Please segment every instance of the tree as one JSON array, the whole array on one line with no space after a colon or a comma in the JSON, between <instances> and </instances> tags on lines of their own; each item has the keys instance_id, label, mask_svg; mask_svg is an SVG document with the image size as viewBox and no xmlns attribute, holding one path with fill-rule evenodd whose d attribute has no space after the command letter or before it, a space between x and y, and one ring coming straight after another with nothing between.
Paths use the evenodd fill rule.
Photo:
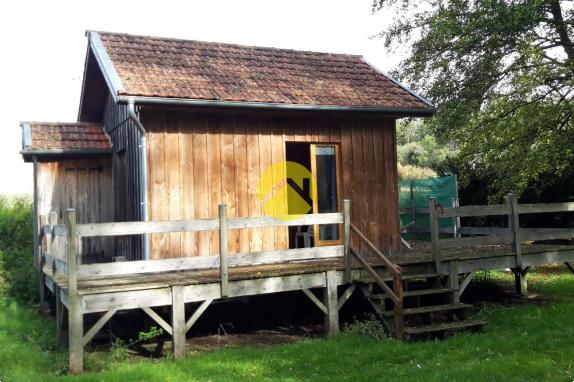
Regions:
<instances>
[{"instance_id":1,"label":"tree","mask_svg":"<svg viewBox=\"0 0 574 382\"><path fill-rule=\"evenodd\" d=\"M374 0L373 12L394 11L396 16L393 22L380 34L386 46L392 49L410 45L410 52L393 74L427 97L438 106L438 114L427 122L440 141L457 143L461 157L470 166L481 166L498 175L494 178L499 192L520 191L542 174L560 174L572 166L574 143L574 79L574 2L563 0Z\"/></svg>"}]
</instances>

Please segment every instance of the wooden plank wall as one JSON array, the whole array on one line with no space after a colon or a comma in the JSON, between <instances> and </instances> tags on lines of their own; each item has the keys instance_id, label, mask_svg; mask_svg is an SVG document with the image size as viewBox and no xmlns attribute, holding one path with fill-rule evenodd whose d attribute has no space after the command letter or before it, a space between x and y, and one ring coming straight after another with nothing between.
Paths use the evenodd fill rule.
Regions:
<instances>
[{"instance_id":1,"label":"wooden plank wall","mask_svg":"<svg viewBox=\"0 0 574 382\"><path fill-rule=\"evenodd\" d=\"M77 212L77 223L113 222L113 198L112 181L111 160L108 156L100 158L70 159L62 159L37 163L35 176L37 185L35 191L38 203L38 214L46 216L53 210L58 212L58 224L64 224L66 208L75 208ZM80 250L83 263L99 262L110 258L113 254L113 238L86 238L81 241Z\"/></svg>"},{"instance_id":2,"label":"wooden plank wall","mask_svg":"<svg viewBox=\"0 0 574 382\"><path fill-rule=\"evenodd\" d=\"M264 216L262 201L258 195L260 175L271 165L285 160L285 142L339 143L341 148L342 198L351 198L352 222L382 249L387 252L399 250L398 194L394 119L375 117L341 117L313 115L294 115L254 114L242 112L228 112L210 113L203 111L183 111L174 109L142 108L141 119L148 132L149 159L149 214L151 220L216 218L218 203L227 203L228 217ZM217 232L191 234L153 234L150 240L150 258L169 258L173 257L218 255ZM229 231L229 253L286 249L288 245L288 231L284 227Z\"/></svg>"}]
</instances>

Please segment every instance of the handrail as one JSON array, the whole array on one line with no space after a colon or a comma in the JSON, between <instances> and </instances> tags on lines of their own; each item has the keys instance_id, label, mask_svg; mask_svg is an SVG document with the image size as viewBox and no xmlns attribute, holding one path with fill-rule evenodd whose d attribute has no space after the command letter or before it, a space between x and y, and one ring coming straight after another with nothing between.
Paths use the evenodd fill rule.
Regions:
<instances>
[{"instance_id":1,"label":"handrail","mask_svg":"<svg viewBox=\"0 0 574 382\"><path fill-rule=\"evenodd\" d=\"M390 261L371 241L369 241L367 237L363 235L357 227L351 223L350 225L351 229L361 240L364 243L368 246L370 250L374 252L377 256L391 272L394 275L400 275L401 273L400 267Z\"/></svg>"},{"instance_id":2,"label":"handrail","mask_svg":"<svg viewBox=\"0 0 574 382\"><path fill-rule=\"evenodd\" d=\"M383 263L393 276L393 288L389 287L386 283L364 257L358 251L352 250L353 255L362 266L371 276L379 286L386 292L393 302L394 308L394 314L395 336L400 339L404 336L404 323L403 298L402 271L400 267L393 263L354 225L350 222L350 231L356 234L361 240Z\"/></svg>"}]
</instances>

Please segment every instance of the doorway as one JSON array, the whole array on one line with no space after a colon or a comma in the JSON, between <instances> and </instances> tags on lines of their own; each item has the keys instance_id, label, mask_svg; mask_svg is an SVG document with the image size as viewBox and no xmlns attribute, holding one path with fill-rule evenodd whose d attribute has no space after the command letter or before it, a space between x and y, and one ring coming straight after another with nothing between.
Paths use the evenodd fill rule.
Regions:
<instances>
[{"instance_id":1,"label":"doorway","mask_svg":"<svg viewBox=\"0 0 574 382\"><path fill-rule=\"evenodd\" d=\"M301 171L296 166L293 174L288 170L293 167L287 167L287 183L290 187L288 199L288 214L331 213L340 211L340 179L339 144L322 144L287 142L286 147L286 161L294 162L303 167L308 176L301 176ZM341 242L341 227L337 224L327 224L323 225L289 227L289 248L297 248L337 244Z\"/></svg>"}]
</instances>

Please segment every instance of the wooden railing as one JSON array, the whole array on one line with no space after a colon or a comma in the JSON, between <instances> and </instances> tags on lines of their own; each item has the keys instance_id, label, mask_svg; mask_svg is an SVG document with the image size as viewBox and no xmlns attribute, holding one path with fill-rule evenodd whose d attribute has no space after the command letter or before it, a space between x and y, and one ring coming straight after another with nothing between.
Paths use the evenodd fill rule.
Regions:
<instances>
[{"instance_id":1,"label":"wooden railing","mask_svg":"<svg viewBox=\"0 0 574 382\"><path fill-rule=\"evenodd\" d=\"M222 297L228 296L229 267L287 262L291 261L343 257L350 268L348 249L349 245L349 230L345 229L343 245L320 246L309 248L291 249L274 251L234 254L228 257L227 232L231 229L240 229L274 227L303 226L321 224L342 224L346 227L350 226L350 201L343 200L344 212L266 217L228 218L226 205L219 205L219 218L213 219L165 221L76 224L76 212L72 209L66 210L66 224L58 225L56 212L50 213L49 223L40 228L40 237L46 242L46 252L42 253L43 267L51 267L50 271L56 276L60 275L67 278L69 291L75 292L77 287L77 279L98 276L113 276L173 271L207 269L219 269ZM155 260L149 260L88 264L79 264L78 240L82 238L149 234L155 233L212 231L219 231L219 256L200 256Z\"/></svg>"},{"instance_id":2,"label":"wooden railing","mask_svg":"<svg viewBox=\"0 0 574 382\"><path fill-rule=\"evenodd\" d=\"M439 205L435 198L429 198L429 206L428 210L430 218L431 250L437 270L440 273L440 249L488 245L497 245L512 244L512 250L516 257L516 267L522 267L522 257L521 242L527 241L542 240L568 239L574 237L574 228L521 228L519 222L520 214L554 213L559 212L574 212L574 203L519 204L515 195L511 193L508 197L507 205L467 206L449 208L445 208ZM440 238L440 231L438 223L438 218L452 218L486 216L508 216L508 227L460 227L460 234L485 235L470 237Z\"/></svg>"},{"instance_id":3,"label":"wooden railing","mask_svg":"<svg viewBox=\"0 0 574 382\"><path fill-rule=\"evenodd\" d=\"M393 280L393 287L391 288L381 277L369 262L358 249L351 251L358 262L370 275L377 284L389 297L393 301L394 311L395 336L401 339L404 335L403 293L402 276L400 267L391 261L354 225L350 224L350 231L357 236L362 244L366 246L369 252L375 255L376 259L380 261L392 276Z\"/></svg>"}]
</instances>

